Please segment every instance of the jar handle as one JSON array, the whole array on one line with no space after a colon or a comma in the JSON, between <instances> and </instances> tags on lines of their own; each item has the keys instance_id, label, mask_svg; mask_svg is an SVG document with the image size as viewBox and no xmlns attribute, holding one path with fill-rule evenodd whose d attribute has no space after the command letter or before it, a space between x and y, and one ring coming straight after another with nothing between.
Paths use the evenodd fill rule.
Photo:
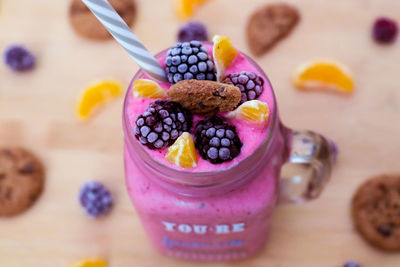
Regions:
<instances>
[{"instance_id":1,"label":"jar handle","mask_svg":"<svg viewBox=\"0 0 400 267\"><path fill-rule=\"evenodd\" d=\"M332 167L336 161L338 150L336 144L319 134L309 131L302 131L288 130L289 148L289 158L287 163L283 167L280 182L280 186L279 203L299 203L314 199L318 197L329 180Z\"/></svg>"}]
</instances>

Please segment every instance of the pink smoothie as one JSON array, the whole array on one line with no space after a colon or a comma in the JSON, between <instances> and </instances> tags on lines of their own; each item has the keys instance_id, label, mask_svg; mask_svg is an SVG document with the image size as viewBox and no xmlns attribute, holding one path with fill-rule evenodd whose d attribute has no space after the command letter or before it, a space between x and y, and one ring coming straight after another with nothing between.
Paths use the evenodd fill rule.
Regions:
<instances>
[{"instance_id":1,"label":"pink smoothie","mask_svg":"<svg viewBox=\"0 0 400 267\"><path fill-rule=\"evenodd\" d=\"M227 72L252 71L264 78L264 93L257 99L267 103L271 111L269 124L265 129L254 128L237 120L229 121L236 126L243 145L241 154L232 161L221 164L212 164L198 156L199 160L197 167L187 170L169 164L164 158L166 150L150 150L140 145L132 132L135 117L144 111L152 100L132 97L130 89L126 96L124 111L125 150L124 154L125 162L126 183L130 197L153 246L166 255L195 260L229 260L245 258L255 254L262 249L268 236L271 215L277 200L277 182L280 175L281 166L286 159L285 130L281 127L275 106L275 101L272 89L266 76L259 67L250 62L245 56L239 55ZM175 171L179 171L180 179L190 181L191 177L198 182L204 175L205 183L200 186L194 186L177 182L168 170L160 171L158 164L144 159L143 151L148 154L160 164ZM168 84L163 84L164 88L168 89ZM238 182L229 183L231 179ZM170 179L172 182L161 182Z\"/></svg>"},{"instance_id":2,"label":"pink smoothie","mask_svg":"<svg viewBox=\"0 0 400 267\"><path fill-rule=\"evenodd\" d=\"M216 165L209 162L209 161L202 159L199 153L197 151L197 158L199 159L196 168L184 169L171 164L165 160L165 156L169 148L158 150L152 150L144 146L144 149L155 159L164 164L174 168L178 168L186 171L201 172L224 168L230 168L243 160L253 153L254 151L266 137L269 126L262 128L253 127L240 120L235 119L230 121L231 124L235 125L239 136L243 143L240 155L231 161ZM136 98L131 94L127 96L128 112L132 130L134 127L136 117L144 112L150 103L154 102L154 99L142 98ZM227 70L226 75L237 72L244 71L250 71L255 73L260 76L264 76L240 53L235 59L231 66ZM274 115L274 101L273 92L268 80L264 79L264 89L261 95L256 99L267 103L271 111L270 118ZM171 85L168 83L164 83L160 86L168 90ZM194 125L204 117L196 116L194 118ZM209 54L212 55L212 46L208 45ZM163 65L165 57L162 57L159 62ZM144 74L141 78L152 79Z\"/></svg>"}]
</instances>

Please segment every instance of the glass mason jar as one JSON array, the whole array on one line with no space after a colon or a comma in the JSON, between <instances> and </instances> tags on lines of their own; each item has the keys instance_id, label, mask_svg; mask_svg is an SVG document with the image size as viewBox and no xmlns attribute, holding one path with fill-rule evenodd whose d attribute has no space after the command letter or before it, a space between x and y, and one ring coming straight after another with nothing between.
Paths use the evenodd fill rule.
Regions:
<instances>
[{"instance_id":1,"label":"glass mason jar","mask_svg":"<svg viewBox=\"0 0 400 267\"><path fill-rule=\"evenodd\" d=\"M133 135L134 119L128 116L128 99L131 95L133 81L142 77L144 73L141 69L134 77L125 97L123 116L124 142L125 140L124 158L127 189L145 230L155 248L164 254L181 258L196 260L230 260L241 259L254 255L262 249L268 237L271 216L278 203L299 202L310 200L318 197L329 178L337 153L336 145L324 137L311 131L294 131L283 126L279 117L275 98L269 130L264 140L254 153L231 168L206 172L189 172L178 170L162 164L151 157ZM269 83L268 78L260 67L250 58L246 57L262 75L264 80ZM164 58L167 50L156 55L157 58Z\"/></svg>"}]
</instances>

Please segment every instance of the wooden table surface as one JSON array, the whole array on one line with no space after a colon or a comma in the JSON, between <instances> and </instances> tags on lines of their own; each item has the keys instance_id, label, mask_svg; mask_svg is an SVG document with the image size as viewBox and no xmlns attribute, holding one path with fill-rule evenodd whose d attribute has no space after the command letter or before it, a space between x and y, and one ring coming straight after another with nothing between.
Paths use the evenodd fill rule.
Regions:
<instances>
[{"instance_id":1,"label":"wooden table surface","mask_svg":"<svg viewBox=\"0 0 400 267\"><path fill-rule=\"evenodd\" d=\"M1 64L0 69L0 145L15 145L30 148L40 156L47 168L47 179L44 193L34 207L22 215L8 219L0 219L0 267L44 267L67 266L77 259L89 256L100 256L107 259L111 267L144 266L213 266L175 260L160 255L151 248L129 199L124 184L121 118L122 98L114 102L87 124L80 124L74 114L76 99L83 87L94 80L108 78L118 79L126 85L138 68L116 42L93 42L77 36L71 29L68 19L68 1L52 0L2 0L0 12L0 50L13 43L22 43L31 49L38 58L37 68L32 72L21 74L14 73ZM350 258L364 263L366 267L400 267L400 254L383 253L369 246L354 231L349 212L351 197L357 186L367 178L376 174L399 171L400 125L400 84L399 80L400 40L390 46L379 46L370 39L370 27L375 17L384 14L400 20L400 0L286 0L299 7L302 17L301 23L292 34L269 53L256 59L269 76L275 89L283 122L293 127L311 129L329 136L337 142L341 153L328 188L318 200L308 204L278 207L273 222L273 231L267 246L258 257L235 263L221 263L214 266L321 267L337 267ZM323 93L304 93L296 91L290 83L290 76L298 64L316 57L329 57L342 61L352 69L357 86L355 93L349 97ZM248 52L245 37L246 19L257 6L270 1L262 0L213 0L199 11L194 18L206 23L211 33L229 35L238 49ZM135 32L153 53L173 44L179 23L172 11L173 0L138 0L138 17L134 26ZM116 196L116 205L111 215L101 220L93 220L84 215L77 202L78 187L88 179L100 180L107 184Z\"/></svg>"}]
</instances>

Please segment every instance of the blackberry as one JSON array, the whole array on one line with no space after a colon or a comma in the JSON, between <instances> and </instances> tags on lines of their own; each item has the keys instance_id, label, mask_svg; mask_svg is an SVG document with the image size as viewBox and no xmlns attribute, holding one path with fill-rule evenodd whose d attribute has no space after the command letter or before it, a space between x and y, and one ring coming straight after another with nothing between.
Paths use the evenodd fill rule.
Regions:
<instances>
[{"instance_id":1,"label":"blackberry","mask_svg":"<svg viewBox=\"0 0 400 267\"><path fill-rule=\"evenodd\" d=\"M242 143L236 131L236 126L231 125L222 118L218 116L213 116L202 120L196 125L195 136L195 144L198 149L201 156L207 160L214 164L230 161L240 154Z\"/></svg>"},{"instance_id":2,"label":"blackberry","mask_svg":"<svg viewBox=\"0 0 400 267\"><path fill-rule=\"evenodd\" d=\"M352 261L348 261L350 262L346 262L343 266L344 267L362 267L362 265Z\"/></svg>"},{"instance_id":3,"label":"blackberry","mask_svg":"<svg viewBox=\"0 0 400 267\"><path fill-rule=\"evenodd\" d=\"M192 116L190 112L182 107L180 104L172 101L157 100L149 105L145 112L136 118L136 125L134 130L136 138L140 141L141 144L145 145L151 149L160 149L172 145L177 138L184 132L189 132L192 125Z\"/></svg>"},{"instance_id":4,"label":"blackberry","mask_svg":"<svg viewBox=\"0 0 400 267\"><path fill-rule=\"evenodd\" d=\"M113 198L110 191L101 183L92 181L86 183L81 187L79 197L79 201L86 212L89 216L94 217L98 217L104 215L110 211L113 205Z\"/></svg>"},{"instance_id":5,"label":"blackberry","mask_svg":"<svg viewBox=\"0 0 400 267\"><path fill-rule=\"evenodd\" d=\"M375 22L373 28L373 37L377 42L384 43L389 43L393 42L396 38L397 37L398 29L397 23L393 20L389 18L383 17L379 17Z\"/></svg>"},{"instance_id":6,"label":"blackberry","mask_svg":"<svg viewBox=\"0 0 400 267\"><path fill-rule=\"evenodd\" d=\"M206 48L198 41L192 41L190 42L178 43L172 48L168 51L166 61L165 59L166 70L167 76L170 83L174 84L182 80L188 80L192 79L201 80L216 80L214 69L214 64L211 59Z\"/></svg>"},{"instance_id":7,"label":"blackberry","mask_svg":"<svg viewBox=\"0 0 400 267\"><path fill-rule=\"evenodd\" d=\"M19 45L13 45L8 47L4 53L4 59L5 63L15 71L25 71L30 70L34 67L35 63L35 57L27 50L23 47Z\"/></svg>"},{"instance_id":8,"label":"blackberry","mask_svg":"<svg viewBox=\"0 0 400 267\"><path fill-rule=\"evenodd\" d=\"M207 41L208 39L208 34L206 26L204 24L197 22L189 22L181 27L178 32L178 41L181 42L188 42L193 40L202 41Z\"/></svg>"},{"instance_id":9,"label":"blackberry","mask_svg":"<svg viewBox=\"0 0 400 267\"><path fill-rule=\"evenodd\" d=\"M233 73L227 76L223 80L223 82L234 85L240 89L241 93L241 100L240 104L241 104L249 100L253 100L259 97L263 91L264 80L259 76L253 72L242 71L242 72Z\"/></svg>"}]
</instances>

